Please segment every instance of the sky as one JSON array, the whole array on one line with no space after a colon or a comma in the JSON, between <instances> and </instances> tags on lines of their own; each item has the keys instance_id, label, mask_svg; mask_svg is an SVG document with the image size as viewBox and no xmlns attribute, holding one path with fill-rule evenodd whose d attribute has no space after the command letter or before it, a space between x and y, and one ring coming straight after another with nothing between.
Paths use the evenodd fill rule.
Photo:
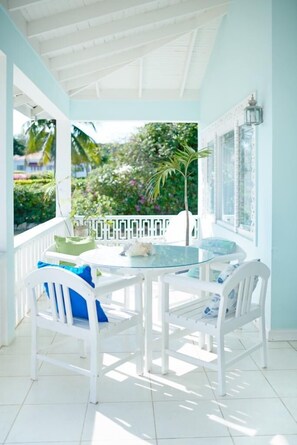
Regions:
<instances>
[{"instance_id":1,"label":"sky","mask_svg":"<svg viewBox=\"0 0 297 445\"><path fill-rule=\"evenodd\" d=\"M92 137L99 143L124 142L128 139L130 135L136 132L139 127L143 126L146 123L142 121L103 121L99 122L94 122L97 130L95 133L92 128L83 124L84 123L76 122L77 126L83 130ZM28 121L28 118L18 111L14 111L14 120L13 127L15 135L21 133L23 124Z\"/></svg>"}]
</instances>

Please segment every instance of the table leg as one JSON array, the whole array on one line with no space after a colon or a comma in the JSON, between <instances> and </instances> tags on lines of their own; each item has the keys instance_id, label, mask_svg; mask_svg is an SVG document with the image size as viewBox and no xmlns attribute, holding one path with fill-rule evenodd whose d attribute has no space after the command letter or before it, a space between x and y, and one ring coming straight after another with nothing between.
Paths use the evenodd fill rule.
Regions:
<instances>
[{"instance_id":1,"label":"table leg","mask_svg":"<svg viewBox=\"0 0 297 445\"><path fill-rule=\"evenodd\" d=\"M152 366L152 349L153 341L152 318L152 278L146 274L144 281L144 318L145 352L145 371L150 373Z\"/></svg>"}]
</instances>

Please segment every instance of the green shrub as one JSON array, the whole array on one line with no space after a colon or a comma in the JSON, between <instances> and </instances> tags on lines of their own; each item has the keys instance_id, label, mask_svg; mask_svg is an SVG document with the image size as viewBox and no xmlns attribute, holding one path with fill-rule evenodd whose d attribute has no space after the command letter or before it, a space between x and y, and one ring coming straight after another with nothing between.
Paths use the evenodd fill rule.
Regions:
<instances>
[{"instance_id":1,"label":"green shrub","mask_svg":"<svg viewBox=\"0 0 297 445\"><path fill-rule=\"evenodd\" d=\"M24 180L26 181L15 181L14 186L14 224L19 225L26 222L27 223L39 224L55 217L55 210L56 206L55 201L55 196L49 198L44 187L41 186L40 181Z\"/></svg>"}]
</instances>

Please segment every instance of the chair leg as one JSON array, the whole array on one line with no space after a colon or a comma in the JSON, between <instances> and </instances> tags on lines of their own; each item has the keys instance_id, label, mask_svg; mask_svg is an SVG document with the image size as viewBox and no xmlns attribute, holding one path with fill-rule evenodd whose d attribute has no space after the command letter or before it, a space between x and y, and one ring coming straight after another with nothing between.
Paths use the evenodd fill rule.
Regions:
<instances>
[{"instance_id":1,"label":"chair leg","mask_svg":"<svg viewBox=\"0 0 297 445\"><path fill-rule=\"evenodd\" d=\"M169 311L169 285L166 283L162 283L161 301L162 325L162 337L161 341L162 361L162 374L166 374L168 371L169 363L169 359L167 351L169 347L169 322L165 318L165 313Z\"/></svg>"},{"instance_id":2,"label":"chair leg","mask_svg":"<svg viewBox=\"0 0 297 445\"><path fill-rule=\"evenodd\" d=\"M143 374L144 366L144 335L143 320L141 319L137 326L137 339L139 355L138 354L136 365L136 371L138 375L142 375ZM142 291L142 283L135 285L135 307L137 311L141 314L143 314Z\"/></svg>"},{"instance_id":3,"label":"chair leg","mask_svg":"<svg viewBox=\"0 0 297 445\"><path fill-rule=\"evenodd\" d=\"M96 404L98 403L97 392L97 388L98 368L98 354L97 341L94 341L94 339L91 339L90 346L90 403Z\"/></svg>"},{"instance_id":4,"label":"chair leg","mask_svg":"<svg viewBox=\"0 0 297 445\"><path fill-rule=\"evenodd\" d=\"M218 371L218 394L222 396L226 394L226 378L225 371L226 373L225 365L225 361L224 340L224 335L220 336L218 336L217 341L217 349Z\"/></svg>"},{"instance_id":5,"label":"chair leg","mask_svg":"<svg viewBox=\"0 0 297 445\"><path fill-rule=\"evenodd\" d=\"M265 368L267 367L267 345L266 334L265 317L263 313L262 316L259 321L260 321L260 336L262 344L262 367Z\"/></svg>"},{"instance_id":6,"label":"chair leg","mask_svg":"<svg viewBox=\"0 0 297 445\"><path fill-rule=\"evenodd\" d=\"M37 365L37 328L36 323L32 320L31 348L31 379L33 380L37 380L37 372L38 374Z\"/></svg>"}]
</instances>

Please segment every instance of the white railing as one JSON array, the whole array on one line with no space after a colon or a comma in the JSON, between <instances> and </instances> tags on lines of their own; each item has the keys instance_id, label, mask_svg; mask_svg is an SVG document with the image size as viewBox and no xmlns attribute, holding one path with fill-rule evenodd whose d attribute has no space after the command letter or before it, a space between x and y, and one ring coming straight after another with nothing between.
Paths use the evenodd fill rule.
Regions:
<instances>
[{"instance_id":1,"label":"white railing","mask_svg":"<svg viewBox=\"0 0 297 445\"><path fill-rule=\"evenodd\" d=\"M15 287L16 309L16 324L18 324L26 314L28 311L28 301L25 287L24 286L24 277L36 267L38 260L40 260L45 249L54 243L54 235L59 235L64 236L69 235L65 218L55 218L14 237L15 275Z\"/></svg>"},{"instance_id":2,"label":"white railing","mask_svg":"<svg viewBox=\"0 0 297 445\"><path fill-rule=\"evenodd\" d=\"M88 232L93 233L97 241L99 241L103 244L111 244L130 239L146 237L153 239L164 236L170 220L174 215L105 215L107 216L85 219L85 216L76 216L75 221L80 225L86 224L88 227ZM198 238L199 224L198 216L194 216L195 220L195 226L192 235L193 238Z\"/></svg>"},{"instance_id":3,"label":"white railing","mask_svg":"<svg viewBox=\"0 0 297 445\"><path fill-rule=\"evenodd\" d=\"M24 283L25 276L35 268L38 261L42 258L42 254L50 245L54 243L54 235L69 236L70 231L66 218L55 218L14 237L15 264L15 286L16 308L16 324L19 323L28 311L28 301ZM170 220L173 215L157 216L158 215L135 216L119 215L121 216L110 215L105 217L91 218L85 221L95 235L97 241L103 244L114 244L129 239L144 237L155 238L163 236ZM198 217L195 217L196 224L192 234L193 238L198 236ZM84 216L75 218L79 224L84 224Z\"/></svg>"}]
</instances>

